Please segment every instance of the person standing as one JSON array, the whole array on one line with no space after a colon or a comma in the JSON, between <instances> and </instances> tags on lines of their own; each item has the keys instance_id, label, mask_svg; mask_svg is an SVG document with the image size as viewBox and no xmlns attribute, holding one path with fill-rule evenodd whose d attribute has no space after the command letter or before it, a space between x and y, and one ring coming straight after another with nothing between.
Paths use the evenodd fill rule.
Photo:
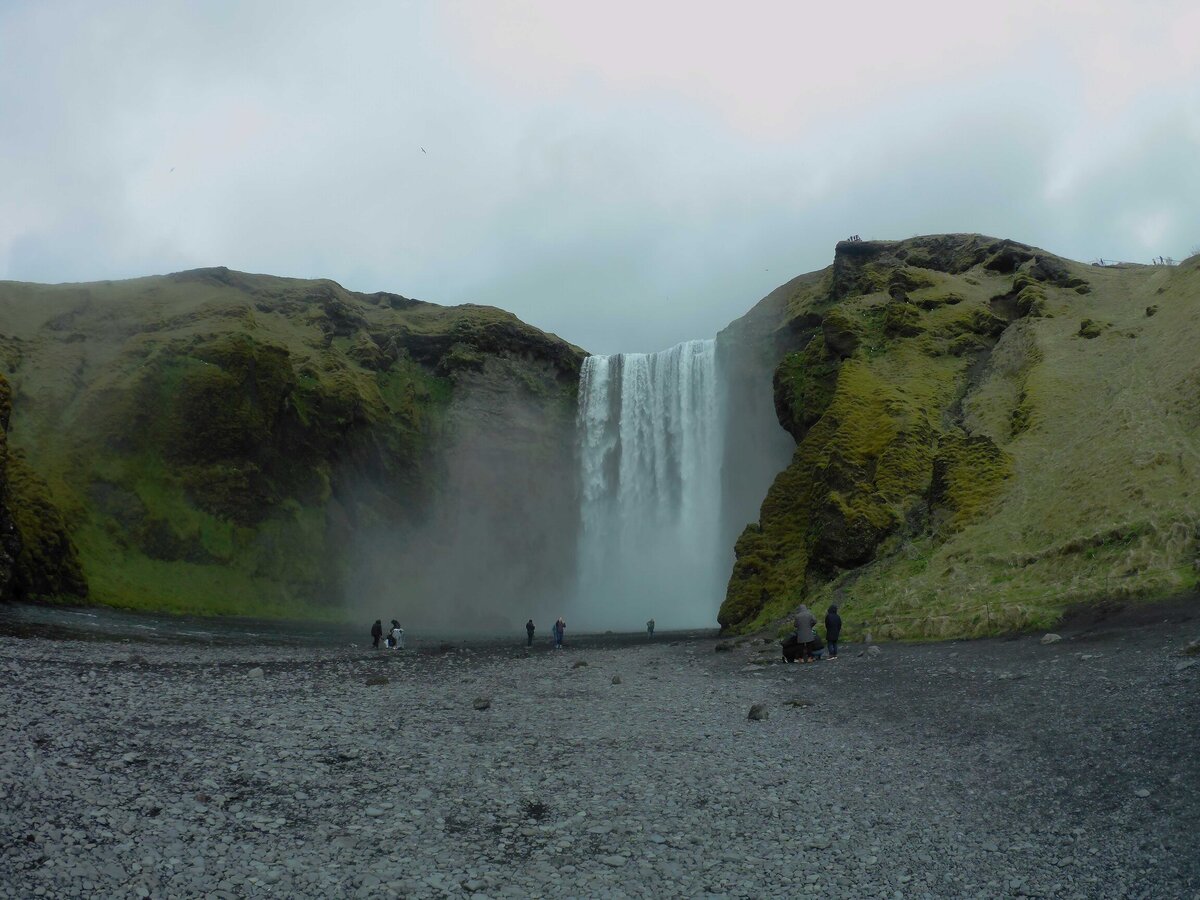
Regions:
<instances>
[{"instance_id":1,"label":"person standing","mask_svg":"<svg viewBox=\"0 0 1200 900\"><path fill-rule=\"evenodd\" d=\"M379 648L380 641L383 635L381 620L376 620L371 629L371 634L373 641L373 646L377 651Z\"/></svg>"},{"instance_id":2,"label":"person standing","mask_svg":"<svg viewBox=\"0 0 1200 900\"><path fill-rule=\"evenodd\" d=\"M391 634L391 646L395 649L404 649L404 632L396 619L391 620L392 627Z\"/></svg>"},{"instance_id":3,"label":"person standing","mask_svg":"<svg viewBox=\"0 0 1200 900\"><path fill-rule=\"evenodd\" d=\"M838 610L837 603L830 605L825 618L826 640L829 651L829 660L835 660L838 656L838 644L842 623Z\"/></svg>"},{"instance_id":4,"label":"person standing","mask_svg":"<svg viewBox=\"0 0 1200 900\"><path fill-rule=\"evenodd\" d=\"M560 616L556 621L554 626L555 648L559 650L563 650L563 644L565 629L565 620Z\"/></svg>"},{"instance_id":5,"label":"person standing","mask_svg":"<svg viewBox=\"0 0 1200 900\"><path fill-rule=\"evenodd\" d=\"M646 624L648 637L651 638L653 637L655 626L655 620L651 617Z\"/></svg>"},{"instance_id":6,"label":"person standing","mask_svg":"<svg viewBox=\"0 0 1200 900\"><path fill-rule=\"evenodd\" d=\"M814 661L812 650L815 635L813 630L816 625L816 619L805 604L801 604L796 614L795 621L797 643L802 655L801 662L809 663Z\"/></svg>"},{"instance_id":7,"label":"person standing","mask_svg":"<svg viewBox=\"0 0 1200 900\"><path fill-rule=\"evenodd\" d=\"M525 627L527 634L527 647L532 646L533 641L536 628L531 617L527 622Z\"/></svg>"}]
</instances>

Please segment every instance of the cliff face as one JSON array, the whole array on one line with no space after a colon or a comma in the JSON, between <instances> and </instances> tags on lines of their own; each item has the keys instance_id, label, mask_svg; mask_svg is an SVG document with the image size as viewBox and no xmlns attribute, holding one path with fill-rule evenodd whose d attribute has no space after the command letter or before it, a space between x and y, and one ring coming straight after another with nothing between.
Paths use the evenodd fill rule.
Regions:
<instances>
[{"instance_id":1,"label":"cliff face","mask_svg":"<svg viewBox=\"0 0 1200 900\"><path fill-rule=\"evenodd\" d=\"M129 607L232 614L333 615L351 588L385 588L389 609L405 610L412 573L390 571L387 585L375 585L361 563L364 546L386 533L425 543L428 564L456 537L435 531L467 476L454 465L468 451L487 446L494 468L483 462L471 472L478 508L504 507L510 526L529 535L528 552L561 563L573 545L573 534L547 534L539 512L574 497L572 446L574 399L582 351L495 308L442 307L389 294L356 295L329 281L304 281L210 269L124 282L53 286L0 283L0 350L14 390L13 434L70 534L94 600ZM511 504L512 483L525 458L538 460L542 481L524 480L521 505ZM518 429L498 422L491 410L534 410ZM38 594L70 593L47 583Z\"/></svg>"},{"instance_id":2,"label":"cliff face","mask_svg":"<svg viewBox=\"0 0 1200 900\"><path fill-rule=\"evenodd\" d=\"M29 466L23 454L10 448L8 436L11 417L11 388L4 376L0 374L0 601L26 600L57 596L80 600L86 597L87 589L75 548L68 535L62 518L50 496L48 486Z\"/></svg>"},{"instance_id":3,"label":"cliff face","mask_svg":"<svg viewBox=\"0 0 1200 900\"><path fill-rule=\"evenodd\" d=\"M1188 488L1200 470L1200 363L1188 348L1200 335L1200 258L1178 267L1101 268L1071 262L1025 245L973 235L947 235L892 242L839 243L832 267L786 284L731 331L777 357L773 391L779 423L795 438L795 454L767 492L759 517L737 539L736 560L719 620L725 628L748 629L778 621L799 603L839 602L847 619L887 636L971 635L1052 623L1069 605L1117 596L1160 596L1194 585L1200 501Z\"/></svg>"}]
</instances>

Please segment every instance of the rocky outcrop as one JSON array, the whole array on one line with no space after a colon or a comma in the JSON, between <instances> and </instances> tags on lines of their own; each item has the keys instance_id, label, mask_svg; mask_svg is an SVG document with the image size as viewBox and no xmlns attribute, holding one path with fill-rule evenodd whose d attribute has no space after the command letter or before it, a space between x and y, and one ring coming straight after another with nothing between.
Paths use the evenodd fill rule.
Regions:
<instances>
[{"instance_id":1,"label":"rocky outcrop","mask_svg":"<svg viewBox=\"0 0 1200 900\"><path fill-rule=\"evenodd\" d=\"M332 282L274 278L215 268L131 281L63 286L0 284L0 351L18 398L13 430L25 455L14 453L8 485L24 499L13 511L18 533L37 524L35 539L22 541L22 554L43 563L77 545L79 566L96 601L129 607L254 615L333 615L349 595L369 588L363 543L385 534L406 536L404 546L389 543L388 552L429 568L456 536L438 532L468 467L483 517L494 500L531 561L560 576L574 536L569 527L548 536L541 508L573 495L572 439L574 394L584 352L497 309L477 306L443 307L386 293L355 294ZM84 583L30 568L28 594L82 593ZM464 448L485 445L505 465L463 464ZM413 574L392 571L386 592L400 595ZM514 470L516 455L541 468L547 481ZM532 413L498 427L493 416L520 407ZM399 612L407 601L397 596L389 601ZM420 545L420 560L404 551Z\"/></svg>"},{"instance_id":2,"label":"rocky outcrop","mask_svg":"<svg viewBox=\"0 0 1200 900\"><path fill-rule=\"evenodd\" d=\"M10 449L8 437L12 406L11 388L6 378L0 374L0 601L46 599L81 599L86 597L87 589L75 547L69 537L61 514L51 499L48 486L29 466L20 451Z\"/></svg>"},{"instance_id":3,"label":"rocky outcrop","mask_svg":"<svg viewBox=\"0 0 1200 900\"><path fill-rule=\"evenodd\" d=\"M858 619L887 618L882 634L976 633L1038 620L1060 607L1061 588L1043 582L1040 600L1009 603L1003 614L953 608L946 589L964 590L964 561L983 555L985 540L993 561L972 564L967 596L981 596L989 579L1000 579L1006 552L1021 560L1078 531L1083 517L1099 529L1104 517L1095 510L1070 521L1049 504L1071 505L1066 482L1029 494L1047 463L1079 478L1108 466L1134 466L1135 448L1097 445L1053 447L1044 434L1062 426L1091 434L1093 422L1077 422L1086 397L1054 386L1075 377L1082 343L1099 344L1119 328L1106 310L1121 305L1123 319L1136 314L1138 339L1149 320L1122 292L1200 293L1184 267L1174 272L1092 270L1027 245L975 235L944 235L896 241L839 242L832 267L802 279L785 304L765 301L751 315L762 352L777 351L773 393L779 422L796 440L794 455L767 492L758 517L737 539L735 563L718 620L725 629L743 630L783 619L800 601L839 600ZM1106 509L1149 518L1159 512L1131 485L1128 499ZM1173 503L1175 521L1200 514L1200 503ZM1074 330L1080 310L1105 311ZM1158 387L1149 379L1136 387L1149 400ZM1186 366L1182 357L1171 356L1172 367ZM945 582L930 573L936 564Z\"/></svg>"}]
</instances>

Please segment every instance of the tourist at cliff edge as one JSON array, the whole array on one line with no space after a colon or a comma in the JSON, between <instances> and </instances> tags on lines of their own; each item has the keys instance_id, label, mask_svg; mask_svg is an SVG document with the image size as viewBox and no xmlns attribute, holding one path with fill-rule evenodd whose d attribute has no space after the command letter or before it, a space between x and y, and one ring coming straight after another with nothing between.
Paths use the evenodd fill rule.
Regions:
<instances>
[{"instance_id":1,"label":"tourist at cliff edge","mask_svg":"<svg viewBox=\"0 0 1200 900\"><path fill-rule=\"evenodd\" d=\"M383 635L381 620L376 620L371 629L371 634L373 641L373 646L375 650L379 649L380 641Z\"/></svg>"},{"instance_id":2,"label":"tourist at cliff edge","mask_svg":"<svg viewBox=\"0 0 1200 900\"><path fill-rule=\"evenodd\" d=\"M532 645L536 628L532 619L529 619L526 624L527 640L527 647Z\"/></svg>"}]
</instances>

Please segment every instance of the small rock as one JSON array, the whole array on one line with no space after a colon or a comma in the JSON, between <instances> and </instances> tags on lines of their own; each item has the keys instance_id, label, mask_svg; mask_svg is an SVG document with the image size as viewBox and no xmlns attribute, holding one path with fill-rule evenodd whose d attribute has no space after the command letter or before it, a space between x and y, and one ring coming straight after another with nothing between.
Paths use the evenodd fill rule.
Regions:
<instances>
[{"instance_id":1,"label":"small rock","mask_svg":"<svg viewBox=\"0 0 1200 900\"><path fill-rule=\"evenodd\" d=\"M731 652L733 648L732 644L728 642L721 642L715 645L715 652Z\"/></svg>"},{"instance_id":2,"label":"small rock","mask_svg":"<svg viewBox=\"0 0 1200 900\"><path fill-rule=\"evenodd\" d=\"M997 843L989 840L982 843L981 847L985 852L994 853L999 852L999 847Z\"/></svg>"},{"instance_id":3,"label":"small rock","mask_svg":"<svg viewBox=\"0 0 1200 900\"><path fill-rule=\"evenodd\" d=\"M489 698L481 697L477 697L473 702L473 708L478 711L486 710L490 708L491 703Z\"/></svg>"},{"instance_id":4,"label":"small rock","mask_svg":"<svg viewBox=\"0 0 1200 900\"><path fill-rule=\"evenodd\" d=\"M867 648L867 655L872 658L877 657L881 654L881 649L876 645L872 645Z\"/></svg>"},{"instance_id":5,"label":"small rock","mask_svg":"<svg viewBox=\"0 0 1200 900\"><path fill-rule=\"evenodd\" d=\"M252 679L260 680L265 678L265 672L263 668L259 667L255 667L250 670L246 676Z\"/></svg>"},{"instance_id":6,"label":"small rock","mask_svg":"<svg viewBox=\"0 0 1200 900\"><path fill-rule=\"evenodd\" d=\"M578 660L573 663L572 668L575 669L588 666L587 662L583 660Z\"/></svg>"},{"instance_id":7,"label":"small rock","mask_svg":"<svg viewBox=\"0 0 1200 900\"><path fill-rule=\"evenodd\" d=\"M622 867L629 861L626 857L615 855L608 855L600 858L600 861L606 865L613 867Z\"/></svg>"},{"instance_id":8,"label":"small rock","mask_svg":"<svg viewBox=\"0 0 1200 900\"><path fill-rule=\"evenodd\" d=\"M1174 670L1178 673L1185 671L1197 665L1197 660L1184 660L1177 663Z\"/></svg>"},{"instance_id":9,"label":"small rock","mask_svg":"<svg viewBox=\"0 0 1200 900\"><path fill-rule=\"evenodd\" d=\"M759 721L768 719L769 712L765 704L753 704L750 708L748 715L748 720L753 721Z\"/></svg>"},{"instance_id":10,"label":"small rock","mask_svg":"<svg viewBox=\"0 0 1200 900\"><path fill-rule=\"evenodd\" d=\"M613 685L617 685L622 684L622 678L618 675L613 675L611 682Z\"/></svg>"},{"instance_id":11,"label":"small rock","mask_svg":"<svg viewBox=\"0 0 1200 900\"><path fill-rule=\"evenodd\" d=\"M1041 638L1040 643L1044 645L1054 644L1062 640L1061 636L1055 633L1047 633Z\"/></svg>"},{"instance_id":12,"label":"small rock","mask_svg":"<svg viewBox=\"0 0 1200 900\"><path fill-rule=\"evenodd\" d=\"M1134 791L1136 797L1142 798L1146 798L1150 796L1150 791L1144 788L1141 788Z\"/></svg>"},{"instance_id":13,"label":"small rock","mask_svg":"<svg viewBox=\"0 0 1200 900\"><path fill-rule=\"evenodd\" d=\"M369 817L375 818L383 816L384 812L380 807L370 806L365 811L365 815Z\"/></svg>"},{"instance_id":14,"label":"small rock","mask_svg":"<svg viewBox=\"0 0 1200 900\"><path fill-rule=\"evenodd\" d=\"M1194 640L1185 646L1182 652L1187 656L1200 656L1200 640Z\"/></svg>"},{"instance_id":15,"label":"small rock","mask_svg":"<svg viewBox=\"0 0 1200 900\"><path fill-rule=\"evenodd\" d=\"M389 684L389 679L385 676L373 676L366 679L365 684L367 686L380 686Z\"/></svg>"}]
</instances>

